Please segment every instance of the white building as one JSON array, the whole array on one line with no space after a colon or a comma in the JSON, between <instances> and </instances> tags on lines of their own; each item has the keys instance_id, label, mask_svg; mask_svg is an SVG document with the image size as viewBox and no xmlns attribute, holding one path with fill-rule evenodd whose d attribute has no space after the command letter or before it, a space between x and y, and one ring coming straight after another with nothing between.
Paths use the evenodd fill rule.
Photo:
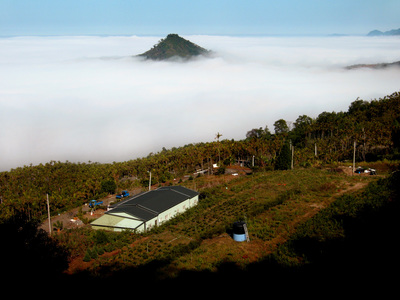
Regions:
<instances>
[{"instance_id":1,"label":"white building","mask_svg":"<svg viewBox=\"0 0 400 300\"><path fill-rule=\"evenodd\" d=\"M181 186L171 186L167 187L162 187L158 189L130 197L123 201L114 205L101 217L91 223L93 229L101 229L113 231L134 230L137 232L145 232L155 226L159 225L198 203L198 197L199 193Z\"/></svg>"}]
</instances>

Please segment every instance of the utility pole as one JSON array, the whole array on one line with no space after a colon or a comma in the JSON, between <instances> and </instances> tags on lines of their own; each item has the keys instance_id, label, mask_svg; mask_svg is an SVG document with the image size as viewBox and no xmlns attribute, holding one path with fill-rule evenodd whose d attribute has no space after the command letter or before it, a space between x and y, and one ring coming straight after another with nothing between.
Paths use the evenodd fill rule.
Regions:
<instances>
[{"instance_id":1,"label":"utility pole","mask_svg":"<svg viewBox=\"0 0 400 300\"><path fill-rule=\"evenodd\" d=\"M49 231L50 236L52 233L51 226L50 213L49 198L48 193L46 194L47 196L47 205L48 215Z\"/></svg>"},{"instance_id":2,"label":"utility pole","mask_svg":"<svg viewBox=\"0 0 400 300\"><path fill-rule=\"evenodd\" d=\"M317 154L317 145L315 141L314 147L315 145L314 149L314 153L316 159L318 155Z\"/></svg>"},{"instance_id":3,"label":"utility pole","mask_svg":"<svg viewBox=\"0 0 400 300\"><path fill-rule=\"evenodd\" d=\"M294 157L294 147L292 144L291 149L292 150L291 157L291 169L293 169L293 165L294 165L293 161Z\"/></svg>"},{"instance_id":4,"label":"utility pole","mask_svg":"<svg viewBox=\"0 0 400 300\"><path fill-rule=\"evenodd\" d=\"M352 172L354 175L355 167L355 160L356 146L356 141L354 141L354 145L353 156L353 168Z\"/></svg>"},{"instance_id":5,"label":"utility pole","mask_svg":"<svg viewBox=\"0 0 400 300\"><path fill-rule=\"evenodd\" d=\"M223 135L218 132L216 135L215 139L217 139L218 151L219 160L218 163L218 167L219 167L221 166L220 161L220 151L219 142L219 138Z\"/></svg>"},{"instance_id":6,"label":"utility pole","mask_svg":"<svg viewBox=\"0 0 400 300\"><path fill-rule=\"evenodd\" d=\"M149 184L149 192L151 189L151 171L148 171L150 175Z\"/></svg>"}]
</instances>

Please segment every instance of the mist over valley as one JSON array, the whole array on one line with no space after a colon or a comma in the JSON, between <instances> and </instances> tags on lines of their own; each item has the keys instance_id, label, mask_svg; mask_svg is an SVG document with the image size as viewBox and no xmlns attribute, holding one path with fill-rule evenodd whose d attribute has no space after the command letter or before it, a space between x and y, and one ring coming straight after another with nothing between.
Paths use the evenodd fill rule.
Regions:
<instances>
[{"instance_id":1,"label":"mist over valley","mask_svg":"<svg viewBox=\"0 0 400 300\"><path fill-rule=\"evenodd\" d=\"M135 55L146 52L164 37L146 36L73 36L9 37L0 39L0 171L25 165L43 163L53 160L78 162L93 161L104 162L123 161L147 155L165 148L177 147L190 143L213 141L216 133L221 132L224 139L244 139L247 131L253 128L268 126L272 132L275 120L284 119L291 123L304 114L314 118L324 111L344 111L357 98L368 100L385 96L399 90L400 69L396 67L380 69L359 68L348 70L347 65L390 63L400 60L398 53L400 38L387 36L381 37L343 36L337 37L244 37L193 35L183 37L200 46L213 51L213 56L206 58L198 57L188 60L145 61Z\"/></svg>"}]
</instances>

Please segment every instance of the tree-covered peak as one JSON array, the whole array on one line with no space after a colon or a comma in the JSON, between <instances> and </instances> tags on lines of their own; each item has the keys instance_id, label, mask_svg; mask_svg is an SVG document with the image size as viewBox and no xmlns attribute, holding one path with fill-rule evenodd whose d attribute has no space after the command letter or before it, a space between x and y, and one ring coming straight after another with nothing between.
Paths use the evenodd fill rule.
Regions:
<instances>
[{"instance_id":1,"label":"tree-covered peak","mask_svg":"<svg viewBox=\"0 0 400 300\"><path fill-rule=\"evenodd\" d=\"M169 59L174 57L178 57L186 59L201 55L207 55L211 52L181 37L177 34L168 34L166 38L161 40L149 50L139 55L139 56L154 60L164 60Z\"/></svg>"}]
</instances>

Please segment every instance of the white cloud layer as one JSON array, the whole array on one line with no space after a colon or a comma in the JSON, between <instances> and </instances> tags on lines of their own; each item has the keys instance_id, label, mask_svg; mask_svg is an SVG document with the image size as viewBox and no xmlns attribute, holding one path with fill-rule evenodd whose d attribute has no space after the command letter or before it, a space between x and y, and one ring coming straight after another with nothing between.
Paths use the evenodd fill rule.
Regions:
<instances>
[{"instance_id":1,"label":"white cloud layer","mask_svg":"<svg viewBox=\"0 0 400 300\"><path fill-rule=\"evenodd\" d=\"M213 141L216 132L221 132L226 139L243 139L249 129L267 126L273 131L273 122L282 118L291 122L304 113L314 118L324 111L345 111L357 97L368 100L385 96L399 90L400 69L372 70L368 69L344 70L344 66L362 63L375 63L399 61L400 38L394 37L237 37L215 36L184 36L190 40L217 53L212 59L200 59L188 62L161 62L143 61L132 57L152 47L162 37L13 37L0 39L0 171L28 164L36 164L55 160L112 162L129 160L159 151L163 147L169 148L195 142Z\"/></svg>"}]
</instances>

